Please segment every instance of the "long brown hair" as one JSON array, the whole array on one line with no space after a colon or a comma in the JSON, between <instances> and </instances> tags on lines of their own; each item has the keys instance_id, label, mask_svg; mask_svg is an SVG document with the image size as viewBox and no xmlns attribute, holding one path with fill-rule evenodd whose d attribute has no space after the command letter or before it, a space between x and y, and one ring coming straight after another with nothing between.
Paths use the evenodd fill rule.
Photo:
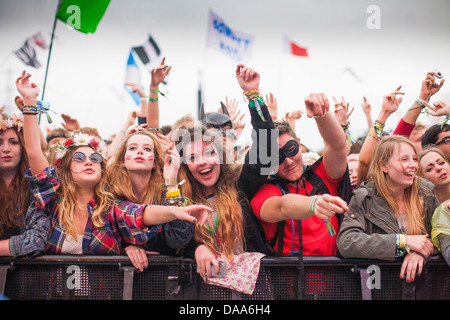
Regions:
<instances>
[{"instance_id":1,"label":"long brown hair","mask_svg":"<svg viewBox=\"0 0 450 320\"><path fill-rule=\"evenodd\" d=\"M196 127L185 130L182 140L178 140L177 148L182 159L182 163L181 167L185 170L192 189L192 200L197 203L207 204L207 195L204 186L197 181L189 170L184 153L184 148L189 142L200 141L209 142L221 159L219 179L216 184L214 195L215 200L214 207L218 215L217 233L212 232L212 226L205 224L200 227L196 227L195 232L194 239L198 242L205 244L216 256L222 254L230 261L233 257L235 252L244 250L243 225L244 221L241 207L239 201L237 186L240 171L240 167L233 164L228 164L222 160L226 158L226 152L223 147L223 136L211 134L212 131L202 127L201 131L197 125Z\"/></svg>"},{"instance_id":2,"label":"long brown hair","mask_svg":"<svg viewBox=\"0 0 450 320\"><path fill-rule=\"evenodd\" d=\"M417 157L417 150L412 142L406 138L398 135L384 137L376 147L369 168L368 179L374 181L378 192L386 200L396 216L400 213L399 205L393 196L385 174L382 169L383 164L387 163L390 159L395 149L398 149L402 143L407 144L412 147ZM414 178L412 185L405 188L403 197L406 211L407 221L407 228L408 234L415 235L426 233L424 209L424 203L423 199L419 194L420 177L417 174Z\"/></svg>"},{"instance_id":3,"label":"long brown hair","mask_svg":"<svg viewBox=\"0 0 450 320\"><path fill-rule=\"evenodd\" d=\"M11 128L17 135L21 148L22 156L21 154L21 159L17 167L17 171L15 176L8 187L0 173L0 237L8 228L15 228L21 226L20 217L28 209L30 202L30 189L29 184L25 179L25 173L29 166L28 157L24 145L23 130L17 131L17 127ZM8 115L2 114L3 119L8 119ZM4 134L1 131L0 134Z\"/></svg>"},{"instance_id":4,"label":"long brown hair","mask_svg":"<svg viewBox=\"0 0 450 320\"><path fill-rule=\"evenodd\" d=\"M76 238L76 233L73 225L75 210L78 203L76 199L76 185L73 179L71 169L70 171L71 158L74 152L76 152L79 147L73 147L68 149L62 160L61 165L55 169L61 181L61 185L59 191L59 220L66 233ZM95 206L91 218L94 226L98 228L105 226L105 214L113 203L114 199L113 194L109 190L108 183L105 172L106 168L106 160L104 159L101 164L101 179L94 189L95 197Z\"/></svg>"}]
</instances>

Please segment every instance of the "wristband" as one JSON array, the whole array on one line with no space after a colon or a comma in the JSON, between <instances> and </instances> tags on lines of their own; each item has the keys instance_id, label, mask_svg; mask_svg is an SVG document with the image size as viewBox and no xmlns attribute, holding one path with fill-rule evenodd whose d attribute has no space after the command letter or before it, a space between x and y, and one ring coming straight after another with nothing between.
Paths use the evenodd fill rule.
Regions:
<instances>
[{"instance_id":1,"label":"wristband","mask_svg":"<svg viewBox=\"0 0 450 320\"><path fill-rule=\"evenodd\" d=\"M165 180L165 186L173 186L178 184L177 180L175 179L167 179L169 180Z\"/></svg>"},{"instance_id":2,"label":"wristband","mask_svg":"<svg viewBox=\"0 0 450 320\"><path fill-rule=\"evenodd\" d=\"M152 102L157 102L158 101L158 97L156 98L149 97L149 101Z\"/></svg>"},{"instance_id":3,"label":"wristband","mask_svg":"<svg viewBox=\"0 0 450 320\"><path fill-rule=\"evenodd\" d=\"M319 196L320 195L315 195L310 204L310 208L311 212L315 214L315 210L314 206L316 201Z\"/></svg>"},{"instance_id":4,"label":"wristband","mask_svg":"<svg viewBox=\"0 0 450 320\"><path fill-rule=\"evenodd\" d=\"M155 90L151 89L150 88L150 93L154 93L158 94L161 92L157 89Z\"/></svg>"},{"instance_id":5,"label":"wristband","mask_svg":"<svg viewBox=\"0 0 450 320\"><path fill-rule=\"evenodd\" d=\"M450 121L450 115L447 116L440 122L441 130L447 122Z\"/></svg>"},{"instance_id":6,"label":"wristband","mask_svg":"<svg viewBox=\"0 0 450 320\"><path fill-rule=\"evenodd\" d=\"M174 198L182 196L181 195L181 193L179 189L178 189L174 191L167 191L166 193L166 197L170 199L170 198Z\"/></svg>"},{"instance_id":7,"label":"wristband","mask_svg":"<svg viewBox=\"0 0 450 320\"><path fill-rule=\"evenodd\" d=\"M418 98L415 100L415 103L419 105L419 106L423 108L426 107L425 103L422 99Z\"/></svg>"},{"instance_id":8,"label":"wristband","mask_svg":"<svg viewBox=\"0 0 450 320\"><path fill-rule=\"evenodd\" d=\"M32 112L33 114L37 114L38 113L38 109L37 106L24 106L22 110L22 112ZM29 113L25 113L27 114Z\"/></svg>"},{"instance_id":9,"label":"wristband","mask_svg":"<svg viewBox=\"0 0 450 320\"><path fill-rule=\"evenodd\" d=\"M373 127L374 127L376 133L378 138L381 140L382 138L382 131L384 127L384 124L377 120L374 123Z\"/></svg>"}]
</instances>

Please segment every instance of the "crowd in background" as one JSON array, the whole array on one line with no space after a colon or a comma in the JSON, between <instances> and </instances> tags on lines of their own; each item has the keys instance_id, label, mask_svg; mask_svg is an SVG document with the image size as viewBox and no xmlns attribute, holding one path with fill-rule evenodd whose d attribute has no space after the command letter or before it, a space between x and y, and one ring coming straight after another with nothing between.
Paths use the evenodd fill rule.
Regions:
<instances>
[{"instance_id":1,"label":"crowd in background","mask_svg":"<svg viewBox=\"0 0 450 320\"><path fill-rule=\"evenodd\" d=\"M330 100L324 93L312 93L304 99L307 121L315 121L325 146L320 154L311 152L296 135L295 121L306 115L295 109L280 118L277 113L277 100L271 93L261 94L259 72L242 64L236 66L236 79L246 98L251 118L251 145L236 147L236 141L244 131L243 113L236 100L227 98L217 112L201 113L198 120L187 113L168 127L159 125L159 87L171 69L164 61L153 70L148 92L133 83L127 84L141 96L141 110L131 112L115 135L104 141L95 127L83 127L69 113L62 115L64 126L44 134L37 123L42 111L38 106L39 89L25 71L15 80L19 95L15 98L18 114L0 115L0 255L34 257L41 254L65 254L128 255L136 268L143 270L148 264L148 254L176 255L195 258L200 275L211 283L219 283L221 279L214 276L224 261L227 269L241 270L245 266L251 266L257 275L257 261L266 255L295 256L299 254L392 260L403 258L400 277L412 282L420 274L429 257L441 254L450 265L450 123L450 102L432 100L445 81L432 72L425 74L417 99L405 113L392 134L383 131L387 119L398 110L403 94L400 87L380 98L381 110L373 121L370 103L365 100L362 105L367 118L367 135L356 140L351 133L350 116L354 109L343 98ZM418 122L419 116L426 111L431 116L443 118L440 122L428 127Z\"/></svg>"}]
</instances>

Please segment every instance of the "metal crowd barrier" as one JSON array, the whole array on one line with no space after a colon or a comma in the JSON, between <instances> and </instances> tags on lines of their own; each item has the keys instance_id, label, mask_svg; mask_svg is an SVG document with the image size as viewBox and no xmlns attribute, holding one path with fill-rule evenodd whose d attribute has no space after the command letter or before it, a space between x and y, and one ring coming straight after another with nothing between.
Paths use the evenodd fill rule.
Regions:
<instances>
[{"instance_id":1,"label":"metal crowd barrier","mask_svg":"<svg viewBox=\"0 0 450 320\"><path fill-rule=\"evenodd\" d=\"M450 300L450 268L440 256L430 258L425 265L422 276L409 283L399 277L402 260L390 261L351 259L343 259L329 256L323 257L304 257L302 265L296 257L264 257L261 261L260 273L253 294L249 295L218 286L206 284L196 271L195 260L164 256L149 255L149 266L142 272L134 268L127 256L45 255L33 259L0 257L0 294L11 300L300 300Z\"/></svg>"}]
</instances>

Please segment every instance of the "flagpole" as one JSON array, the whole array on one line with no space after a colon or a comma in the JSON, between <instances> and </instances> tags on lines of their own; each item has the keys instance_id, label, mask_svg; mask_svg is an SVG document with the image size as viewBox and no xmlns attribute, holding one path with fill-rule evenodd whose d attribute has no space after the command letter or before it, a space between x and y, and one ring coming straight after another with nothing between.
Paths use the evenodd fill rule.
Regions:
<instances>
[{"instance_id":1,"label":"flagpole","mask_svg":"<svg viewBox=\"0 0 450 320\"><path fill-rule=\"evenodd\" d=\"M47 78L49 65L52 49L52 48L54 37L57 21L57 14L59 11L62 0L59 0L57 8L55 15L54 20L52 31L51 39L49 47L49 51L48 55L46 68L43 86L41 99L44 101L45 91Z\"/></svg>"}]
</instances>

